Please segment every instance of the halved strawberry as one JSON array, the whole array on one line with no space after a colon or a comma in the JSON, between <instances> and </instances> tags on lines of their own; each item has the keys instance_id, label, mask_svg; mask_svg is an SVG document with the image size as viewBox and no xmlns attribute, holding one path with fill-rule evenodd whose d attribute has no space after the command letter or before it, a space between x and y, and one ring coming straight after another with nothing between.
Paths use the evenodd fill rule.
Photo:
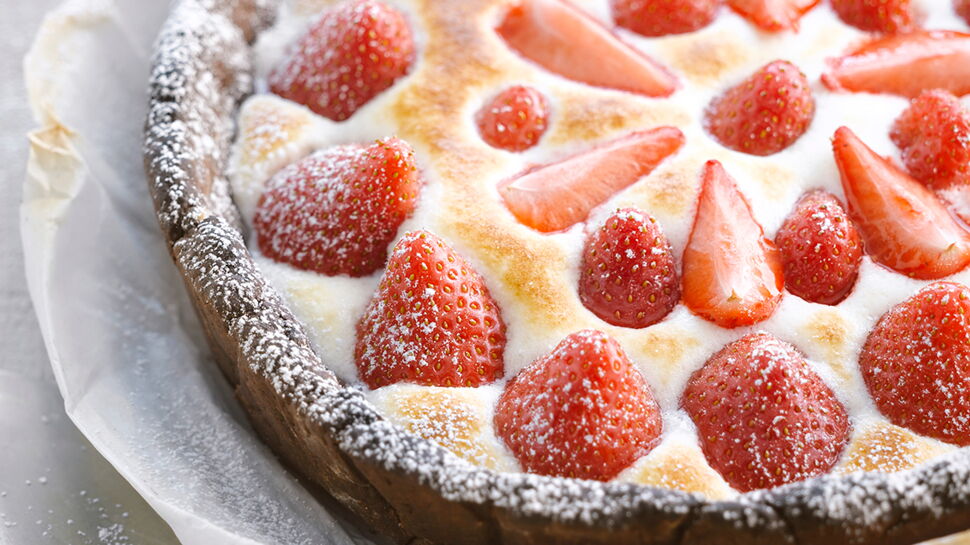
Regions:
<instances>
[{"instance_id":1,"label":"halved strawberry","mask_svg":"<svg viewBox=\"0 0 970 545\"><path fill-rule=\"evenodd\" d=\"M850 425L846 411L827 386L793 346L767 333L751 333L724 347L691 376L682 398L681 404L696 425L702 449L709 463L735 488L742 492L781 485L824 473L833 467L848 441Z\"/></svg>"},{"instance_id":2,"label":"halved strawberry","mask_svg":"<svg viewBox=\"0 0 970 545\"><path fill-rule=\"evenodd\" d=\"M943 189L956 185L970 185L970 113L957 97L946 91L937 89L924 92L912 100L910 105L895 121L890 134L893 141L902 151L902 159L910 174L930 188Z\"/></svg>"},{"instance_id":3,"label":"halved strawberry","mask_svg":"<svg viewBox=\"0 0 970 545\"><path fill-rule=\"evenodd\" d=\"M948 31L916 31L911 33L890 36L870 41L841 57L829 60L829 70L822 76L822 80L831 90L894 94L912 98L927 89L939 88L947 90L959 96L970 93L970 34Z\"/></svg>"},{"instance_id":4,"label":"halved strawberry","mask_svg":"<svg viewBox=\"0 0 970 545\"><path fill-rule=\"evenodd\" d=\"M728 0L728 3L733 10L763 30L774 32L785 30L797 30L800 18L808 11L818 4L819 0Z\"/></svg>"},{"instance_id":5,"label":"halved strawberry","mask_svg":"<svg viewBox=\"0 0 970 545\"><path fill-rule=\"evenodd\" d=\"M734 150L755 155L768 155L776 153L790 146L806 131L814 116L815 104L808 81L798 67L787 61L777 60L762 67L746 79L714 99L705 112L705 123L708 130L722 145Z\"/></svg>"},{"instance_id":6,"label":"halved strawberry","mask_svg":"<svg viewBox=\"0 0 970 545\"><path fill-rule=\"evenodd\" d=\"M591 210L652 171L666 158L679 150L685 138L679 129L672 127L660 127L654 129L634 132L555 163L533 167L518 175L501 182L498 186L498 190L507 207L520 222L541 232L550 232L562 230L586 219Z\"/></svg>"},{"instance_id":7,"label":"halved strawberry","mask_svg":"<svg viewBox=\"0 0 970 545\"><path fill-rule=\"evenodd\" d=\"M772 242L765 237L762 227L754 218L750 206L732 179L718 161L708 161L703 172L696 216L682 261L683 302L696 314L722 327L729 328L750 325L767 319L781 301L783 285L782 266L779 252Z\"/></svg>"},{"instance_id":8,"label":"halved strawberry","mask_svg":"<svg viewBox=\"0 0 970 545\"><path fill-rule=\"evenodd\" d=\"M970 25L970 0L954 0L954 8L958 15L964 19Z\"/></svg>"},{"instance_id":9,"label":"halved strawberry","mask_svg":"<svg viewBox=\"0 0 970 545\"><path fill-rule=\"evenodd\" d=\"M401 12L378 0L349 0L326 11L290 49L286 60L269 75L269 85L272 93L305 105L316 113L337 121L344 120L407 73L414 59L415 50L410 27Z\"/></svg>"},{"instance_id":10,"label":"halved strawberry","mask_svg":"<svg viewBox=\"0 0 970 545\"><path fill-rule=\"evenodd\" d=\"M550 353L537 359L512 379L500 397L495 410L494 421L496 432L529 473L607 481L658 444L662 428L660 410L649 387L615 340L600 331L584 330L569 335Z\"/></svg>"},{"instance_id":11,"label":"halved strawberry","mask_svg":"<svg viewBox=\"0 0 970 545\"><path fill-rule=\"evenodd\" d=\"M691 32L707 26L713 21L723 0L611 0L610 3L615 21L619 25L645 36L661 36Z\"/></svg>"},{"instance_id":12,"label":"halved strawberry","mask_svg":"<svg viewBox=\"0 0 970 545\"><path fill-rule=\"evenodd\" d=\"M861 237L839 201L828 192L817 190L804 194L775 236L775 242L781 253L784 266L785 285L789 292L811 302L833 305L843 300L850 292L856 280L863 253Z\"/></svg>"},{"instance_id":13,"label":"halved strawberry","mask_svg":"<svg viewBox=\"0 0 970 545\"><path fill-rule=\"evenodd\" d=\"M671 247L660 225L652 218L635 209L620 209L609 217L604 224L587 238L580 271L579 294L584 305L597 316L612 325L635 328L647 327L663 319L676 305L679 299L679 280Z\"/></svg>"},{"instance_id":14,"label":"halved strawberry","mask_svg":"<svg viewBox=\"0 0 970 545\"><path fill-rule=\"evenodd\" d=\"M491 382L502 376L504 367L505 327L498 308L479 274L437 236L425 231L413 231L405 234L394 248L377 292L357 325L355 360L360 378L372 389L398 382L409 382L432 386L476 386Z\"/></svg>"},{"instance_id":15,"label":"halved strawberry","mask_svg":"<svg viewBox=\"0 0 970 545\"><path fill-rule=\"evenodd\" d=\"M516 85L503 90L478 111L476 119L480 134L485 142L494 147L511 151L522 151L536 145L546 129L549 115L549 105L544 95L534 88L520 85Z\"/></svg>"},{"instance_id":16,"label":"halved strawberry","mask_svg":"<svg viewBox=\"0 0 970 545\"><path fill-rule=\"evenodd\" d=\"M410 145L397 138L387 138L368 145L342 145L318 151L283 169L269 181L259 201L254 219L254 226L260 251L274 260L327 275L347 274L356 277L368 275L383 266L389 245L401 224L415 208L421 184Z\"/></svg>"},{"instance_id":17,"label":"halved strawberry","mask_svg":"<svg viewBox=\"0 0 970 545\"><path fill-rule=\"evenodd\" d=\"M892 34L896 33L911 32L919 26L910 0L831 0L832 8L845 23L864 31Z\"/></svg>"},{"instance_id":18,"label":"halved strawberry","mask_svg":"<svg viewBox=\"0 0 970 545\"><path fill-rule=\"evenodd\" d=\"M866 251L875 261L909 276L922 279L936 279L955 273L970 264L970 234L959 224L935 195L886 159L879 156L868 147L849 128L841 127L835 133L833 148L848 206L849 213L860 230Z\"/></svg>"},{"instance_id":19,"label":"halved strawberry","mask_svg":"<svg viewBox=\"0 0 970 545\"><path fill-rule=\"evenodd\" d=\"M519 0L509 10L496 30L513 50L546 69L563 77L595 86L621 90L653 97L669 96L677 87L677 79L662 66L622 41L597 21L565 0Z\"/></svg>"},{"instance_id":20,"label":"halved strawberry","mask_svg":"<svg viewBox=\"0 0 970 545\"><path fill-rule=\"evenodd\" d=\"M859 357L859 365L870 393L880 411L896 424L935 438L960 445L970 445L970 288L953 282L936 282L926 287L888 311L879 321L870 333Z\"/></svg>"}]
</instances>

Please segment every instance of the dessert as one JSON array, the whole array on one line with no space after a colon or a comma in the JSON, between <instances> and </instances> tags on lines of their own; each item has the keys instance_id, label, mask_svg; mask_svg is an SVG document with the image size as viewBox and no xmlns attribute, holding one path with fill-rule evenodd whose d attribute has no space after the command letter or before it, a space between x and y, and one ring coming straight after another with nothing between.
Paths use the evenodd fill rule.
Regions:
<instances>
[{"instance_id":1,"label":"dessert","mask_svg":"<svg viewBox=\"0 0 970 545\"><path fill-rule=\"evenodd\" d=\"M862 4L820 5L792 0L731 1L728 9L686 0L682 18L651 26L642 17L660 3L636 0L574 4L562 0L398 2L354 0L332 5L306 0L275 7L241 1L211 8L185 0L159 46L145 159L163 228L219 360L261 436L299 473L393 539L449 543L545 540L569 542L703 542L715 535L732 542L817 541L828 535L865 543L904 542L970 526L964 446L967 425L963 355L965 283L970 279L970 234L960 216L962 138L948 139L915 117L962 131L966 36L953 7L894 5L891 24ZM918 500L906 495L916 485L929 492ZM901 148L903 167L885 156ZM876 19L884 36L866 37Z\"/></svg>"}]
</instances>

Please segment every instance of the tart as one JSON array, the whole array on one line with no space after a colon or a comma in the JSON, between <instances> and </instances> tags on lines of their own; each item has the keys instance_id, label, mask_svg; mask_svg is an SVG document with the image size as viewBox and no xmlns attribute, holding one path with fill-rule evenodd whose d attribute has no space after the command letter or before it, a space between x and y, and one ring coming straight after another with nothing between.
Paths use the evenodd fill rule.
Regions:
<instances>
[{"instance_id":1,"label":"tart","mask_svg":"<svg viewBox=\"0 0 970 545\"><path fill-rule=\"evenodd\" d=\"M160 224L218 362L259 434L308 487L336 500L366 527L395 541L423 543L817 543L909 543L970 527L968 373L970 231L966 228L970 114L958 97L970 91L965 7L833 0L831 6L796 0L708 2L515 0L219 2L180 0L157 42L144 159Z\"/></svg>"}]
</instances>

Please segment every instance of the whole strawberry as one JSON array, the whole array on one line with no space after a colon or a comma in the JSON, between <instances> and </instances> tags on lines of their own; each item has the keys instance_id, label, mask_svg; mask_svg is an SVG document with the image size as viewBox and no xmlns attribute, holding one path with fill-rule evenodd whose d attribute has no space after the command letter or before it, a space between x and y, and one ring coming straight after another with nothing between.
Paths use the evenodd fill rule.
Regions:
<instances>
[{"instance_id":1,"label":"whole strawberry","mask_svg":"<svg viewBox=\"0 0 970 545\"><path fill-rule=\"evenodd\" d=\"M480 275L438 237L426 231L413 231L405 234L394 248L377 292L357 325L355 360L360 378L372 389L399 382L408 382L431 386L476 386L491 382L503 375L504 366L505 326L499 311Z\"/></svg>"},{"instance_id":2,"label":"whole strawberry","mask_svg":"<svg viewBox=\"0 0 970 545\"><path fill-rule=\"evenodd\" d=\"M614 18L617 24L644 36L661 36L691 32L707 26L713 21L723 0L611 0L611 6Z\"/></svg>"},{"instance_id":3,"label":"whole strawberry","mask_svg":"<svg viewBox=\"0 0 970 545\"><path fill-rule=\"evenodd\" d=\"M837 304L849 294L856 280L863 253L860 235L838 200L828 192L817 190L804 194L776 234L775 242L781 253L784 269L785 284L788 291L808 301L831 305Z\"/></svg>"},{"instance_id":4,"label":"whole strawberry","mask_svg":"<svg viewBox=\"0 0 970 545\"><path fill-rule=\"evenodd\" d=\"M895 120L890 133L893 142L901 149L903 162L913 177L933 189L944 189L957 185L970 185L970 113L954 95L948 91L936 89L923 92L911 101L910 106Z\"/></svg>"},{"instance_id":5,"label":"whole strawberry","mask_svg":"<svg viewBox=\"0 0 970 545\"><path fill-rule=\"evenodd\" d=\"M548 102L543 94L531 87L519 85L506 88L480 109L476 116L479 131L484 141L494 147L516 152L523 151L536 145L546 130L549 116Z\"/></svg>"},{"instance_id":6,"label":"whole strawberry","mask_svg":"<svg viewBox=\"0 0 970 545\"><path fill-rule=\"evenodd\" d=\"M607 481L657 445L662 429L660 411L648 385L631 363L615 340L600 331L584 330L569 335L550 353L537 359L509 382L497 403L494 419L496 432L528 472L550 475Z\"/></svg>"},{"instance_id":7,"label":"whole strawberry","mask_svg":"<svg viewBox=\"0 0 970 545\"><path fill-rule=\"evenodd\" d=\"M870 393L880 411L896 424L944 441L961 445L970 445L970 288L953 282L936 282L924 288L883 315L870 333L859 357L859 365Z\"/></svg>"},{"instance_id":8,"label":"whole strawberry","mask_svg":"<svg viewBox=\"0 0 970 545\"><path fill-rule=\"evenodd\" d=\"M343 121L409 71L414 59L414 45L410 28L401 12L378 0L348 0L325 12L289 50L287 58L269 75L269 85L272 93L305 105L316 113L336 121Z\"/></svg>"},{"instance_id":9,"label":"whole strawberry","mask_svg":"<svg viewBox=\"0 0 970 545\"><path fill-rule=\"evenodd\" d=\"M790 146L806 131L814 116L815 104L807 79L796 66L789 62L778 60L766 65L739 84L729 89L712 101L705 113L705 122L708 131L724 146L737 151L761 156L774 154Z\"/></svg>"},{"instance_id":10,"label":"whole strawberry","mask_svg":"<svg viewBox=\"0 0 970 545\"><path fill-rule=\"evenodd\" d=\"M635 209L628 208L617 211L586 239L580 272L579 295L584 305L603 320L613 325L635 328L647 327L663 319L676 305L679 299L680 289L676 265L670 244L658 223L652 218Z\"/></svg>"},{"instance_id":11,"label":"whole strawberry","mask_svg":"<svg viewBox=\"0 0 970 545\"><path fill-rule=\"evenodd\" d=\"M735 488L743 492L782 485L827 472L835 464L848 441L850 424L843 406L795 348L767 333L751 333L726 346L714 355L690 378L681 403L696 425L702 449L709 463Z\"/></svg>"},{"instance_id":12,"label":"whole strawberry","mask_svg":"<svg viewBox=\"0 0 970 545\"><path fill-rule=\"evenodd\" d=\"M421 185L410 146L398 138L387 138L368 145L342 145L318 151L283 169L270 180L259 201L254 220L258 246L264 255L280 262L328 275L366 276L384 266L388 246L395 236L401 224L415 208Z\"/></svg>"},{"instance_id":13,"label":"whole strawberry","mask_svg":"<svg viewBox=\"0 0 970 545\"><path fill-rule=\"evenodd\" d=\"M917 28L918 24L910 0L831 0L832 8L845 23L867 32L876 32L889 34L909 32Z\"/></svg>"}]
</instances>

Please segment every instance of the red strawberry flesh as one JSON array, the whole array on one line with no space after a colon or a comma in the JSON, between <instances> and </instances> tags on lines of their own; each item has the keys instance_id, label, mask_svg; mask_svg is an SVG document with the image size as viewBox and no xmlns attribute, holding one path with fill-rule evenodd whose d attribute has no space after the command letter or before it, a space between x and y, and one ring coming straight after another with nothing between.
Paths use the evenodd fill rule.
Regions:
<instances>
[{"instance_id":1,"label":"red strawberry flesh","mask_svg":"<svg viewBox=\"0 0 970 545\"><path fill-rule=\"evenodd\" d=\"M610 3L614 18L617 24L644 36L653 37L692 32L710 24L716 16L721 4L721 0L611 0Z\"/></svg>"},{"instance_id":2,"label":"red strawberry flesh","mask_svg":"<svg viewBox=\"0 0 970 545\"><path fill-rule=\"evenodd\" d=\"M585 220L593 209L655 169L664 159L678 151L685 141L681 130L671 127L661 127L654 129L634 132L558 162L532 168L499 184L498 189L505 204L522 224L542 232L560 231Z\"/></svg>"},{"instance_id":3,"label":"red strawberry flesh","mask_svg":"<svg viewBox=\"0 0 970 545\"><path fill-rule=\"evenodd\" d=\"M728 0L728 3L733 10L763 30L774 32L786 30L797 30L800 18L808 11L818 4L819 0Z\"/></svg>"},{"instance_id":4,"label":"red strawberry flesh","mask_svg":"<svg viewBox=\"0 0 970 545\"><path fill-rule=\"evenodd\" d=\"M773 313L782 297L783 279L780 255L773 243L764 236L763 228L753 217L750 206L732 179L717 161L709 161L704 168L695 221L682 260L682 290L684 303L696 314L722 327L730 328L749 325L765 320Z\"/></svg>"},{"instance_id":5,"label":"red strawberry flesh","mask_svg":"<svg viewBox=\"0 0 970 545\"><path fill-rule=\"evenodd\" d=\"M594 86L620 90L652 97L666 97L677 89L677 80L665 68L621 40L601 24L566 0L521 0L511 7L496 30L513 50L551 72L572 80Z\"/></svg>"},{"instance_id":6,"label":"red strawberry flesh","mask_svg":"<svg viewBox=\"0 0 970 545\"><path fill-rule=\"evenodd\" d=\"M850 216L858 227L868 253L874 261L901 273L920 279L937 279L962 270L970 261L970 233L953 217L940 200L925 187L869 148L848 128L842 127L835 132L833 148L848 206Z\"/></svg>"},{"instance_id":7,"label":"red strawberry flesh","mask_svg":"<svg viewBox=\"0 0 970 545\"><path fill-rule=\"evenodd\" d=\"M829 68L821 79L831 90L844 91L893 94L913 98L925 90L937 88L946 90L958 96L970 93L970 34L951 31L935 31L919 31L875 39L841 57L829 60Z\"/></svg>"}]
</instances>

